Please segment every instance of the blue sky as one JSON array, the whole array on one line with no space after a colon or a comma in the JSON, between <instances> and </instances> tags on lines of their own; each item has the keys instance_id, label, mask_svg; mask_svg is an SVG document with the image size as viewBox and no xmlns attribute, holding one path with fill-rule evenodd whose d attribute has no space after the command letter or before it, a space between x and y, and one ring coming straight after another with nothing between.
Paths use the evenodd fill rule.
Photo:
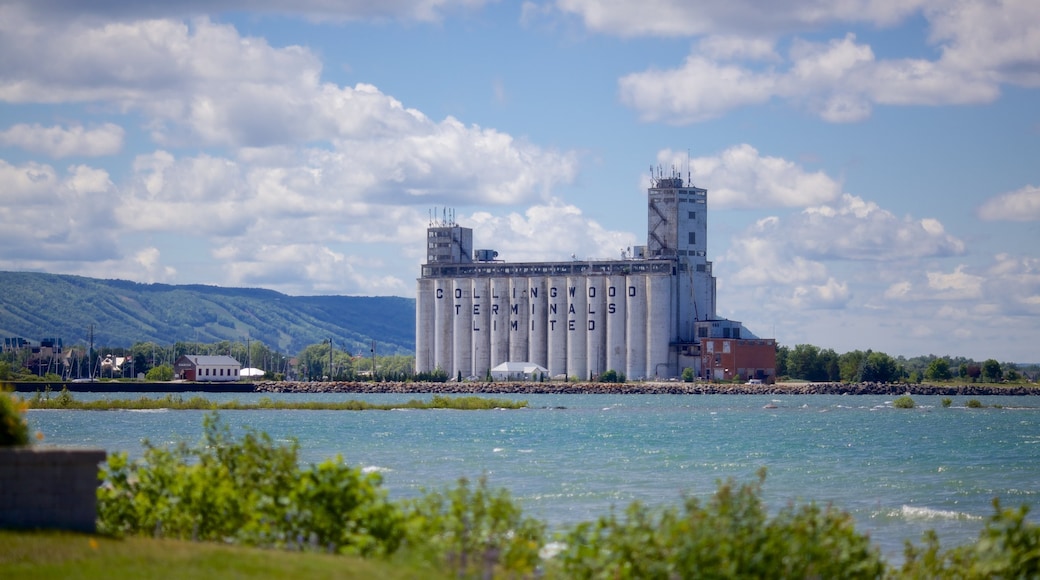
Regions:
<instances>
[{"instance_id":1,"label":"blue sky","mask_svg":"<svg viewBox=\"0 0 1040 580\"><path fill-rule=\"evenodd\" d=\"M476 0L135 1L11 0L0 4L0 101L0 268L152 282L269 288L291 294L414 295L430 212L453 208L458 222L475 230L476 246L494 248L508 261L619 257L621 249L646 242L645 192L651 166L688 171L696 185L709 190L709 258L715 262L719 313L790 346L805 342L841 351L870 348L895 355L944 354L1023 362L1040 362L1040 4L1029 0L795 0L692 3L678 0L502 2Z\"/></svg>"}]
</instances>

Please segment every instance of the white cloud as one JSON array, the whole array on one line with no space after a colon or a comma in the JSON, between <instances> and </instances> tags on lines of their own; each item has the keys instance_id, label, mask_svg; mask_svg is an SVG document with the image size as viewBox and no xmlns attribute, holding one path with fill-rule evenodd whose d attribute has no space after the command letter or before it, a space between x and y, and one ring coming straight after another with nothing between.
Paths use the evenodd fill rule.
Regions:
<instances>
[{"instance_id":1,"label":"white cloud","mask_svg":"<svg viewBox=\"0 0 1040 580\"><path fill-rule=\"evenodd\" d=\"M75 125L65 128L59 126L45 127L38 124L18 124L0 132L0 145L14 146L35 153L41 153L53 158L60 158L72 156L82 156L93 157L117 154L123 146L124 131L122 127L111 123L106 123L95 128L86 129L80 125Z\"/></svg>"},{"instance_id":2,"label":"white cloud","mask_svg":"<svg viewBox=\"0 0 1040 580\"><path fill-rule=\"evenodd\" d=\"M339 0L332 2L325 0L181 0L176 2L139 0L109 0L102 2L82 2L78 0L11 0L9 4L20 4L21 8L57 19L88 17L110 20L164 17L169 16L179 17L203 14L234 12L248 12L260 14L298 16L309 20L341 22L347 21L395 19L410 21L439 21L449 12L461 9L473 9L485 4L487 0L385 0L378 2L363 0Z\"/></svg>"},{"instance_id":3,"label":"white cloud","mask_svg":"<svg viewBox=\"0 0 1040 580\"><path fill-rule=\"evenodd\" d=\"M757 311L788 317L790 312L823 309L848 311L849 316L863 316L867 312L891 312L895 304L943 296L956 300L980 291L981 278L962 270L947 274L931 270L927 276L919 275L921 259L937 259L965 252L963 242L947 233L938 219L898 218L876 204L846 193L829 203L808 208L797 213L763 218L732 238L729 249L717 259L715 271L720 280L720 309L726 302L742 304Z\"/></svg>"},{"instance_id":4,"label":"white cloud","mask_svg":"<svg viewBox=\"0 0 1040 580\"><path fill-rule=\"evenodd\" d=\"M932 272L926 273L929 290L933 291L935 298L946 300L961 300L982 298L982 291L983 277L965 273L965 265L960 265L952 273Z\"/></svg>"},{"instance_id":5,"label":"white cloud","mask_svg":"<svg viewBox=\"0 0 1040 580\"><path fill-rule=\"evenodd\" d=\"M1040 187L1029 185L1018 190L996 196L986 201L977 210L979 218L987 221L1040 221Z\"/></svg>"},{"instance_id":6,"label":"white cloud","mask_svg":"<svg viewBox=\"0 0 1040 580\"><path fill-rule=\"evenodd\" d=\"M731 0L727 2L685 2L681 0L652 0L636 3L619 0L556 0L557 7L562 13L578 15L589 29L599 32L621 36L697 36L716 33L756 35L783 33L811 29L832 22L863 22L881 25L891 25L914 13L926 2L922 0L895 1L891 0L847 0L839 2L824 0L782 0L764 3L754 0Z\"/></svg>"},{"instance_id":7,"label":"white cloud","mask_svg":"<svg viewBox=\"0 0 1040 580\"><path fill-rule=\"evenodd\" d=\"M735 108L766 103L776 98L807 108L828 122L854 122L868 118L875 104L904 105L932 105L992 102L999 94L999 84L983 71L956 68L944 61L933 62L917 59L878 60L870 47L857 42L854 35L848 33L844 38L823 43L795 40L791 45L786 68L771 66L765 68L721 60L696 52L687 57L682 67L665 71L653 70L630 74L618 80L622 102L639 111L642 120L684 124L703 121L720 116Z\"/></svg>"},{"instance_id":8,"label":"white cloud","mask_svg":"<svg viewBox=\"0 0 1040 580\"><path fill-rule=\"evenodd\" d=\"M778 61L782 58L775 51L774 42L763 38L755 38L727 35L713 35L702 38L698 43L698 53L715 60L728 61L738 59Z\"/></svg>"},{"instance_id":9,"label":"white cloud","mask_svg":"<svg viewBox=\"0 0 1040 580\"><path fill-rule=\"evenodd\" d=\"M931 218L916 220L909 217L899 218L873 202L845 193L833 204L809 208L791 218L782 231L791 240L786 244L797 253L821 259L869 260L881 261L899 259L952 256L965 253L964 241L946 233L940 222Z\"/></svg>"},{"instance_id":10,"label":"white cloud","mask_svg":"<svg viewBox=\"0 0 1040 580\"><path fill-rule=\"evenodd\" d=\"M48 165L31 162L16 166L0 160L0 205L0 231L4 231L4 243L0 245L0 264L5 269L39 269L32 266L47 261L99 261L118 256L116 236L111 226L118 222L119 216L125 210L121 207L114 187L105 171L82 165L71 166L62 173Z\"/></svg>"},{"instance_id":11,"label":"white cloud","mask_svg":"<svg viewBox=\"0 0 1040 580\"><path fill-rule=\"evenodd\" d=\"M571 254L580 259L607 259L620 258L620 252L642 242L630 233L608 230L600 224L584 215L580 209L552 198L547 204L534 205L521 214L514 212L504 216L496 216L486 212L478 212L466 218L465 223L474 229L474 244L480 247L498 250L501 259L512 262L557 261L570 259Z\"/></svg>"},{"instance_id":12,"label":"white cloud","mask_svg":"<svg viewBox=\"0 0 1040 580\"><path fill-rule=\"evenodd\" d=\"M664 122L677 125L699 122L717 117L734 108L768 102L776 91L777 80L772 72L760 73L737 65L720 64L699 55L690 55L681 68L663 71L653 70L627 75L618 80L621 102L639 111L642 119L646 121Z\"/></svg>"},{"instance_id":13,"label":"white cloud","mask_svg":"<svg viewBox=\"0 0 1040 580\"><path fill-rule=\"evenodd\" d=\"M803 286L795 286L793 294L793 305L802 309L830 309L843 308L848 302L851 297L847 282L838 282L833 278L828 278L824 284Z\"/></svg>"},{"instance_id":14,"label":"white cloud","mask_svg":"<svg viewBox=\"0 0 1040 580\"><path fill-rule=\"evenodd\" d=\"M693 183L710 184L709 203L712 210L733 208L752 209L780 207L802 207L830 202L841 194L841 184L821 171L809 172L793 162L777 157L760 155L758 150L745 143L725 150L717 155L691 158L688 165ZM686 154L666 149L658 152L657 161L661 166L682 168L687 166Z\"/></svg>"},{"instance_id":15,"label":"white cloud","mask_svg":"<svg viewBox=\"0 0 1040 580\"><path fill-rule=\"evenodd\" d=\"M1040 87L1040 4L1029 0L994 0L962 1L920 0L916 2L868 1L831 2L800 0L763 3L748 0L722 3L690 3L677 0L657 0L650 5L586 0L558 0L557 5L561 13L577 14L591 30L621 36L669 36L702 37L680 67L635 72L619 79L620 98L646 121L686 124L718 117L735 108L764 104L776 99L807 109L829 122L856 122L869 117L875 105L939 105L989 103L999 97L1002 84ZM911 57L878 58L871 46L859 43L851 32L825 42L810 42L793 35L804 33L829 34L858 22L884 26L907 26L919 14L927 23L927 41L939 56L933 60ZM791 38L786 59L775 52L776 41Z\"/></svg>"},{"instance_id":16,"label":"white cloud","mask_svg":"<svg viewBox=\"0 0 1040 580\"><path fill-rule=\"evenodd\" d=\"M1004 253L995 256L992 264L988 271L980 273L983 283L983 290L987 299L998 306L1001 313L1008 315L1022 315L1033 317L1040 315L1040 258L1030 257L1017 257Z\"/></svg>"}]
</instances>

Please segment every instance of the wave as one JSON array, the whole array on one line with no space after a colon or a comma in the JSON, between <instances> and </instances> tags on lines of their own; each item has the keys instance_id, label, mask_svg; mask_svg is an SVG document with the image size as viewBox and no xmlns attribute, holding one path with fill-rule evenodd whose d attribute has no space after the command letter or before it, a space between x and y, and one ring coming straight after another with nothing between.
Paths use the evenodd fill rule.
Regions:
<instances>
[{"instance_id":1,"label":"wave","mask_svg":"<svg viewBox=\"0 0 1040 580\"><path fill-rule=\"evenodd\" d=\"M946 510L924 507L902 505L898 515L909 520L980 520L984 518L977 516L966 513L953 510Z\"/></svg>"},{"instance_id":2,"label":"wave","mask_svg":"<svg viewBox=\"0 0 1040 580\"><path fill-rule=\"evenodd\" d=\"M361 468L362 473L368 474L369 473L381 473L393 471L389 468L371 465L373 466L365 466Z\"/></svg>"},{"instance_id":3,"label":"wave","mask_svg":"<svg viewBox=\"0 0 1040 580\"><path fill-rule=\"evenodd\" d=\"M124 410L125 412L138 413L165 413L171 410L168 408L160 408L156 409L128 409Z\"/></svg>"}]
</instances>

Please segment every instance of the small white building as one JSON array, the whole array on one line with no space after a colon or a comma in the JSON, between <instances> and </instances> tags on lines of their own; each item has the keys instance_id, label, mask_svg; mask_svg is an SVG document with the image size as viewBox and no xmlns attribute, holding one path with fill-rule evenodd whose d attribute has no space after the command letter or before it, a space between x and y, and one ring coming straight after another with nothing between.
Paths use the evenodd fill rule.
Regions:
<instances>
[{"instance_id":1,"label":"small white building","mask_svg":"<svg viewBox=\"0 0 1040 580\"><path fill-rule=\"evenodd\" d=\"M174 365L175 378L189 381L210 382L224 382L237 381L240 377L241 363L229 356L221 355L185 355L178 358Z\"/></svg>"},{"instance_id":2,"label":"small white building","mask_svg":"<svg viewBox=\"0 0 1040 580\"><path fill-rule=\"evenodd\" d=\"M534 363L528 362L504 362L490 369L491 376L494 380L509 381L537 381L544 377L548 377L548 369Z\"/></svg>"}]
</instances>

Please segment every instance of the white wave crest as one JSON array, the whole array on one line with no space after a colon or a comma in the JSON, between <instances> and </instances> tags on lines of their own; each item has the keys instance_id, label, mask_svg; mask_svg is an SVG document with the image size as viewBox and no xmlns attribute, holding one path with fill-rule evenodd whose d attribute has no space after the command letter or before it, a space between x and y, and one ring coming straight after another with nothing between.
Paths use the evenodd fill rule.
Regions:
<instances>
[{"instance_id":1,"label":"white wave crest","mask_svg":"<svg viewBox=\"0 0 1040 580\"><path fill-rule=\"evenodd\" d=\"M369 473L381 473L393 471L389 468L371 465L373 466L365 466L361 468L362 473L368 474Z\"/></svg>"},{"instance_id":2,"label":"white wave crest","mask_svg":"<svg viewBox=\"0 0 1040 580\"><path fill-rule=\"evenodd\" d=\"M907 519L927 520L948 519L978 520L983 518L965 513L952 510L944 510L925 507L921 507L902 505L900 511L900 515Z\"/></svg>"}]
</instances>

